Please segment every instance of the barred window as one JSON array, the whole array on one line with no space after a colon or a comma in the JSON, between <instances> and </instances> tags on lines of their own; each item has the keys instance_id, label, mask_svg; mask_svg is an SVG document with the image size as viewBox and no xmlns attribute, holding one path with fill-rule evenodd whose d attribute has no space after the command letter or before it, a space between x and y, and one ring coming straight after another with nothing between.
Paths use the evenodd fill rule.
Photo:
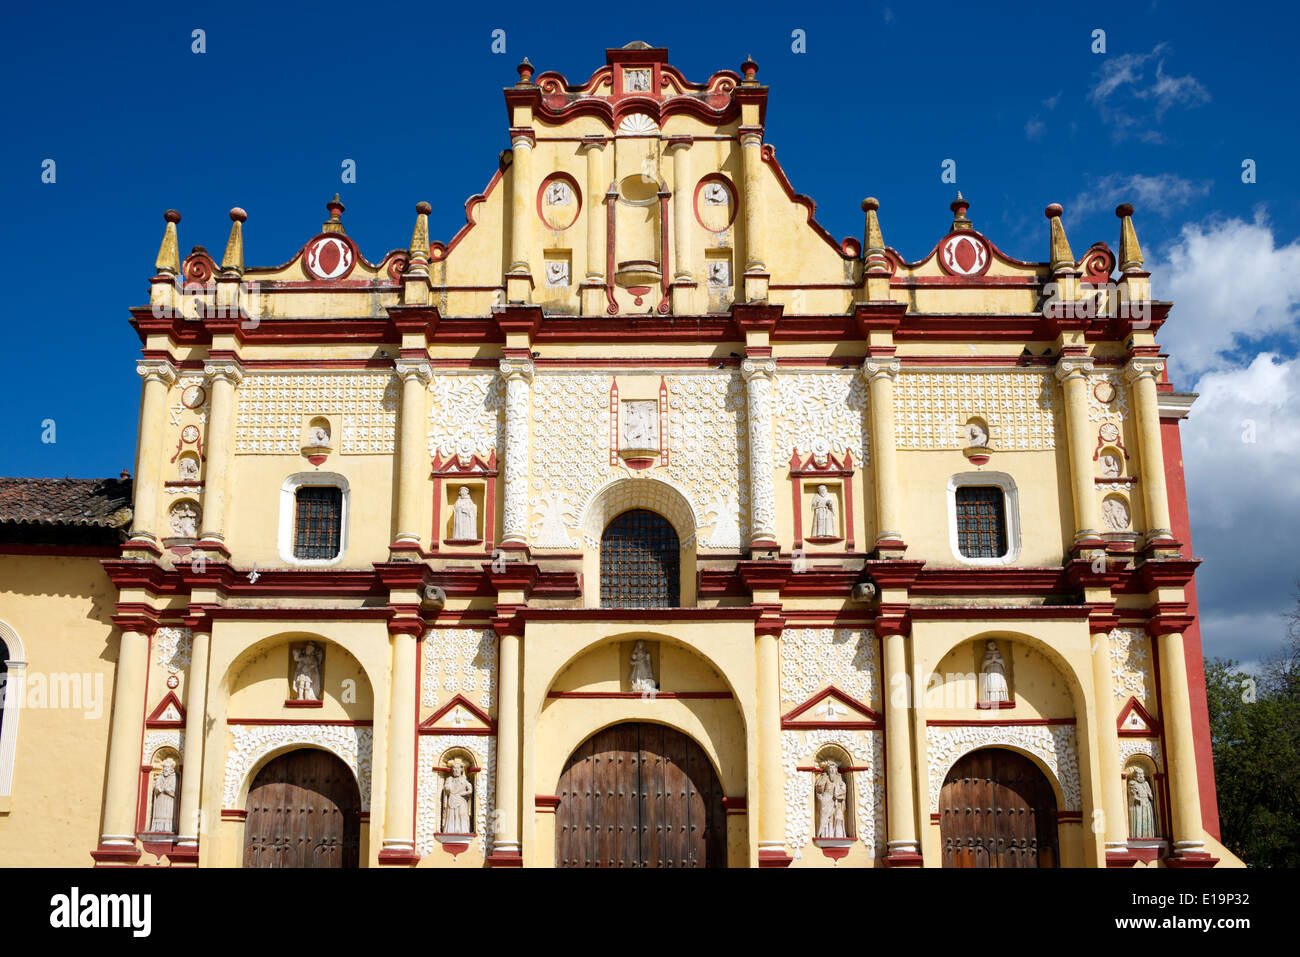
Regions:
<instances>
[{"instance_id":1,"label":"barred window","mask_svg":"<svg viewBox=\"0 0 1300 957\"><path fill-rule=\"evenodd\" d=\"M602 536L601 553L601 607L612 608L675 607L679 599L679 540L671 524L661 516L648 510L636 509L622 513L611 522Z\"/></svg>"},{"instance_id":2,"label":"barred window","mask_svg":"<svg viewBox=\"0 0 1300 957\"><path fill-rule=\"evenodd\" d=\"M300 559L332 559L338 556L340 549L342 506L342 489L332 486L304 486L297 489L295 497L296 512L293 556Z\"/></svg>"},{"instance_id":3,"label":"barred window","mask_svg":"<svg viewBox=\"0 0 1300 957\"><path fill-rule=\"evenodd\" d=\"M961 555L970 558L1000 558L1007 554L1007 529L1005 500L1003 489L998 486L960 486L955 491L958 546Z\"/></svg>"}]
</instances>

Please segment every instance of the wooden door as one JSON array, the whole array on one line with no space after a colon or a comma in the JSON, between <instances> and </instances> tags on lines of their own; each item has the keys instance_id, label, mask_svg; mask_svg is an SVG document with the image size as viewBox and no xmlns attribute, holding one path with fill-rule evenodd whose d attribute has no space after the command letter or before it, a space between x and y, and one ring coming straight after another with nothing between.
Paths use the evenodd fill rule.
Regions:
<instances>
[{"instance_id":1,"label":"wooden door","mask_svg":"<svg viewBox=\"0 0 1300 957\"><path fill-rule=\"evenodd\" d=\"M693 739L669 727L652 723L626 723L608 727L583 743L568 760L557 787L556 864L560 867L725 867L726 826L722 789L709 759Z\"/></svg>"},{"instance_id":2,"label":"wooden door","mask_svg":"<svg viewBox=\"0 0 1300 957\"><path fill-rule=\"evenodd\" d=\"M299 749L277 757L260 770L248 792L244 866L259 868L354 868L359 866L360 798L356 781L347 765L335 755L315 749Z\"/></svg>"},{"instance_id":3,"label":"wooden door","mask_svg":"<svg viewBox=\"0 0 1300 957\"><path fill-rule=\"evenodd\" d=\"M1049 782L1032 761L1022 755L1002 748L980 749L961 758L948 773L941 791L939 808L944 867L1056 868L1058 864L1056 799Z\"/></svg>"}]
</instances>

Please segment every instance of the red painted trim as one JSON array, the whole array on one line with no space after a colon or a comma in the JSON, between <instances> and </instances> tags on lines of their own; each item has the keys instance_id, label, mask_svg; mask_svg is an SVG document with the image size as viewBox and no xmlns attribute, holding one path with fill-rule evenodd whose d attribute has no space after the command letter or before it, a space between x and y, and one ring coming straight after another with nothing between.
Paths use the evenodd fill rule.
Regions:
<instances>
[{"instance_id":1,"label":"red painted trim","mask_svg":"<svg viewBox=\"0 0 1300 957\"><path fill-rule=\"evenodd\" d=\"M242 822L246 820L248 813L246 809L232 808L221 809L220 816L222 820Z\"/></svg>"},{"instance_id":2,"label":"red painted trim","mask_svg":"<svg viewBox=\"0 0 1300 957\"><path fill-rule=\"evenodd\" d=\"M1088 620L1091 608L1086 605L979 606L937 606L912 604L910 608L910 616L916 620Z\"/></svg>"},{"instance_id":3,"label":"red painted trim","mask_svg":"<svg viewBox=\"0 0 1300 957\"><path fill-rule=\"evenodd\" d=\"M1052 726L1075 725L1077 722L1075 718L1065 718L1000 720L935 719L926 719L926 726L944 727L1014 726Z\"/></svg>"},{"instance_id":4,"label":"red painted trim","mask_svg":"<svg viewBox=\"0 0 1300 957\"><path fill-rule=\"evenodd\" d=\"M145 724L147 728L184 728L186 713L184 706L174 691L169 690L167 694L151 712L147 715ZM169 704L175 706L180 716L178 720L164 720L159 716L166 711Z\"/></svg>"},{"instance_id":5,"label":"red painted trim","mask_svg":"<svg viewBox=\"0 0 1300 957\"><path fill-rule=\"evenodd\" d=\"M867 722L854 722L852 723L879 727L884 718L868 705L846 693L833 684L830 684L781 717L783 729L790 723L829 697L838 699L842 703L867 715L869 719ZM850 722L816 722L827 727L847 727ZM802 724L810 724L815 722L803 722Z\"/></svg>"},{"instance_id":6,"label":"red painted trim","mask_svg":"<svg viewBox=\"0 0 1300 957\"><path fill-rule=\"evenodd\" d=\"M554 795L535 795L535 810L542 813L555 813L561 801L561 797Z\"/></svg>"},{"instance_id":7,"label":"red painted trim","mask_svg":"<svg viewBox=\"0 0 1300 957\"><path fill-rule=\"evenodd\" d=\"M639 692L564 692L552 691L547 694L548 699L616 699L620 700L691 699L731 699L735 696L730 692L657 692L652 695Z\"/></svg>"},{"instance_id":8,"label":"red painted trim","mask_svg":"<svg viewBox=\"0 0 1300 957\"><path fill-rule=\"evenodd\" d=\"M135 864L141 856L141 850L133 846L128 848L116 845L101 845L90 852L96 866L107 865L120 865Z\"/></svg>"},{"instance_id":9,"label":"red painted trim","mask_svg":"<svg viewBox=\"0 0 1300 957\"><path fill-rule=\"evenodd\" d=\"M1130 696L1117 717L1117 726L1119 737L1161 737L1161 724L1145 709L1135 696ZM1124 724L1130 713L1136 711L1149 730L1145 731L1133 730L1124 730Z\"/></svg>"},{"instance_id":10,"label":"red painted trim","mask_svg":"<svg viewBox=\"0 0 1300 957\"><path fill-rule=\"evenodd\" d=\"M458 694L418 725L418 732L422 734L440 733L465 734L496 734L496 722L482 709L474 704L462 694ZM459 728L443 729L438 728L438 722L446 715L458 706L462 706L484 725L486 729L463 729Z\"/></svg>"},{"instance_id":11,"label":"red painted trim","mask_svg":"<svg viewBox=\"0 0 1300 957\"><path fill-rule=\"evenodd\" d=\"M311 709L323 707L323 700L295 699L287 699L284 703L284 707L292 709Z\"/></svg>"},{"instance_id":12,"label":"red painted trim","mask_svg":"<svg viewBox=\"0 0 1300 957\"><path fill-rule=\"evenodd\" d=\"M226 718L226 725L260 726L301 725L324 726L373 727L373 720L331 719L323 719L309 720L292 718L288 719L272 718Z\"/></svg>"}]
</instances>

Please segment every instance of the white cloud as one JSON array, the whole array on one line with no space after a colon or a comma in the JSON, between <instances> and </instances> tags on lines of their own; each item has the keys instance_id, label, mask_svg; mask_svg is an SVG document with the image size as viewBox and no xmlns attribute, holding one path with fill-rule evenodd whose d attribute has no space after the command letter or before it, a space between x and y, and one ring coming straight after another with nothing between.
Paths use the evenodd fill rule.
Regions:
<instances>
[{"instance_id":1,"label":"white cloud","mask_svg":"<svg viewBox=\"0 0 1300 957\"><path fill-rule=\"evenodd\" d=\"M1166 215L1174 210L1208 194L1212 183L1208 181L1196 182L1168 172L1152 176L1139 174L1125 175L1113 174L1093 180L1088 187L1079 194L1067 211L1074 216L1082 217L1101 210L1112 210L1121 202L1132 202L1141 214Z\"/></svg>"},{"instance_id":2,"label":"white cloud","mask_svg":"<svg viewBox=\"0 0 1300 957\"><path fill-rule=\"evenodd\" d=\"M1257 211L1253 223L1236 218L1184 225L1179 237L1162 256L1147 257L1147 268L1151 271L1154 297L1173 300L1174 306L1159 338L1171 353L1171 372L1176 382L1225 364L1224 355L1258 337L1281 336L1295 340L1300 318L1300 240L1279 247L1264 211Z\"/></svg>"},{"instance_id":3,"label":"white cloud","mask_svg":"<svg viewBox=\"0 0 1300 957\"><path fill-rule=\"evenodd\" d=\"M1046 127L1044 123L1035 116L1025 123L1025 134L1027 138L1032 141L1036 141L1041 139L1045 131Z\"/></svg>"},{"instance_id":4,"label":"white cloud","mask_svg":"<svg viewBox=\"0 0 1300 957\"><path fill-rule=\"evenodd\" d=\"M1162 135L1150 127L1161 120L1166 112L1174 106L1194 107L1210 101L1210 93L1193 75L1171 76L1164 71L1165 58L1169 50L1168 43L1156 44L1151 53L1108 56L1094 76L1094 82L1088 96L1117 140L1134 133L1145 142L1157 143L1163 141ZM1154 75L1148 78L1148 67L1154 60Z\"/></svg>"},{"instance_id":5,"label":"white cloud","mask_svg":"<svg viewBox=\"0 0 1300 957\"><path fill-rule=\"evenodd\" d=\"M1284 614L1294 606L1295 583L1300 574L1300 556L1295 543L1300 530L1300 382L1300 361L1264 352L1247 365L1229 366L1204 374L1194 388L1200 395L1182 429L1182 445L1195 554L1205 560L1196 576L1205 654L1254 662L1264 661L1279 650L1285 631Z\"/></svg>"}]
</instances>

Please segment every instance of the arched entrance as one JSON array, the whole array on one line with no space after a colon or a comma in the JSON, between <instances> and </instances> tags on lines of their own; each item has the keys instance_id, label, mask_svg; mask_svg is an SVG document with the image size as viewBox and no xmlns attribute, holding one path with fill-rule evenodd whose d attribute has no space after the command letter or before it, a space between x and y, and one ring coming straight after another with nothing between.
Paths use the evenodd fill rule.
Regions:
<instances>
[{"instance_id":1,"label":"arched entrance","mask_svg":"<svg viewBox=\"0 0 1300 957\"><path fill-rule=\"evenodd\" d=\"M1030 759L1012 750L986 747L964 755L948 772L941 790L939 806L943 866L962 868L980 867L1027 868L1057 867L1058 861L1057 803L1050 782Z\"/></svg>"},{"instance_id":2,"label":"arched entrance","mask_svg":"<svg viewBox=\"0 0 1300 957\"><path fill-rule=\"evenodd\" d=\"M248 792L243 865L250 868L354 868L359 866L360 826L360 792L351 770L340 758L326 751L300 748L270 760L257 774Z\"/></svg>"},{"instance_id":3,"label":"arched entrance","mask_svg":"<svg viewBox=\"0 0 1300 957\"><path fill-rule=\"evenodd\" d=\"M588 739L572 753L559 779L555 860L558 867L635 867L720 868L726 866L726 820L722 802L724 793L706 753L692 738L670 727L651 723L623 723L608 727Z\"/></svg>"}]
</instances>

